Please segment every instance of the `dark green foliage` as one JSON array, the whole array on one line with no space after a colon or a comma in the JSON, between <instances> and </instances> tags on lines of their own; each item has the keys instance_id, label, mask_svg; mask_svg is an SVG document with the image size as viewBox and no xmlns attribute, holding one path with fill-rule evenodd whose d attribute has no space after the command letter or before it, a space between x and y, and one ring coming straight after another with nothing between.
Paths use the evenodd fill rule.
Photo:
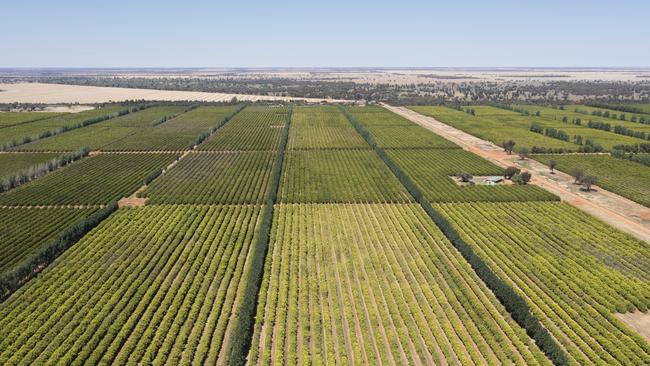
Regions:
<instances>
[{"instance_id":1,"label":"dark green foliage","mask_svg":"<svg viewBox=\"0 0 650 366\"><path fill-rule=\"evenodd\" d=\"M569 141L569 136L566 132L562 130L558 130L554 128L546 128L544 132L545 136L546 136L554 138L565 141Z\"/></svg>"},{"instance_id":2,"label":"dark green foliage","mask_svg":"<svg viewBox=\"0 0 650 366\"><path fill-rule=\"evenodd\" d=\"M591 190L591 186L597 183L597 177L590 175L584 175L586 176L582 177L581 182L583 186L582 190L589 192Z\"/></svg>"},{"instance_id":3,"label":"dark green foliage","mask_svg":"<svg viewBox=\"0 0 650 366\"><path fill-rule=\"evenodd\" d=\"M518 154L521 160L525 160L528 156L530 152L527 148L523 147L518 150Z\"/></svg>"},{"instance_id":4,"label":"dark green foliage","mask_svg":"<svg viewBox=\"0 0 650 366\"><path fill-rule=\"evenodd\" d=\"M88 155L90 151L88 148L84 148L76 152L64 154L57 158L52 159L49 161L20 171L5 178L0 183L0 193L21 185L37 178L80 159Z\"/></svg>"},{"instance_id":5,"label":"dark green foliage","mask_svg":"<svg viewBox=\"0 0 650 366\"><path fill-rule=\"evenodd\" d=\"M540 133L540 134L544 132L544 130L540 125L536 123L532 123L530 129L531 132Z\"/></svg>"},{"instance_id":6,"label":"dark green foliage","mask_svg":"<svg viewBox=\"0 0 650 366\"><path fill-rule=\"evenodd\" d=\"M611 156L620 159L629 160L650 167L650 154L644 153L637 153L631 152L629 153L623 150L616 149L611 152Z\"/></svg>"},{"instance_id":7,"label":"dark green foliage","mask_svg":"<svg viewBox=\"0 0 650 366\"><path fill-rule=\"evenodd\" d=\"M471 181L473 177L472 175L466 172L460 172L456 174L456 177L460 179L463 182L467 183Z\"/></svg>"},{"instance_id":8,"label":"dark green foliage","mask_svg":"<svg viewBox=\"0 0 650 366\"><path fill-rule=\"evenodd\" d=\"M590 139L586 139L584 146L582 146L579 150L579 152L591 153L596 152L600 152L604 151L604 149L601 145Z\"/></svg>"},{"instance_id":9,"label":"dark green foliage","mask_svg":"<svg viewBox=\"0 0 650 366\"><path fill-rule=\"evenodd\" d=\"M620 125L616 125L614 128L613 132L617 134L629 136L642 139L650 139L650 135L649 135L642 131L636 131L626 127Z\"/></svg>"},{"instance_id":10,"label":"dark green foliage","mask_svg":"<svg viewBox=\"0 0 650 366\"><path fill-rule=\"evenodd\" d=\"M611 124L603 122L589 120L587 126L590 128L602 130L607 131L611 131L612 127L611 128Z\"/></svg>"},{"instance_id":11,"label":"dark green foliage","mask_svg":"<svg viewBox=\"0 0 650 366\"><path fill-rule=\"evenodd\" d=\"M526 109L515 107L509 104L495 103L489 103L487 104L493 107L511 111L517 112L522 114L526 116L530 116L530 112Z\"/></svg>"},{"instance_id":12,"label":"dark green foliage","mask_svg":"<svg viewBox=\"0 0 650 366\"><path fill-rule=\"evenodd\" d=\"M150 174L143 180L143 184L146 185L147 185L153 181L155 179L162 174L162 169L158 169Z\"/></svg>"},{"instance_id":13,"label":"dark green foliage","mask_svg":"<svg viewBox=\"0 0 650 366\"><path fill-rule=\"evenodd\" d=\"M641 144L629 145L618 145L614 146L614 150L619 150L627 152L636 153L650 153L650 143L639 143Z\"/></svg>"},{"instance_id":14,"label":"dark green foliage","mask_svg":"<svg viewBox=\"0 0 650 366\"><path fill-rule=\"evenodd\" d=\"M207 131L200 134L190 148L200 144L222 127L229 121L237 114L243 110L246 106L246 104L242 105L236 110L232 113L226 117L216 125L212 127Z\"/></svg>"},{"instance_id":15,"label":"dark green foliage","mask_svg":"<svg viewBox=\"0 0 650 366\"><path fill-rule=\"evenodd\" d=\"M629 106L612 104L597 103L593 103L589 102L591 103L584 103L588 106L598 108L616 110L631 113L635 113L640 114L644 113L644 109ZM610 113L606 111L605 111L605 113Z\"/></svg>"},{"instance_id":16,"label":"dark green foliage","mask_svg":"<svg viewBox=\"0 0 650 366\"><path fill-rule=\"evenodd\" d=\"M17 266L10 272L5 274L0 277L0 301L4 300L23 284L34 276L53 261L68 248L78 241L82 237L114 212L117 208L117 204L114 202L109 204L103 209L91 215L65 230L47 244L43 246L41 250L23 263Z\"/></svg>"},{"instance_id":17,"label":"dark green foliage","mask_svg":"<svg viewBox=\"0 0 650 366\"><path fill-rule=\"evenodd\" d=\"M511 178L514 183L521 185L525 185L529 183L531 179L531 173L530 173L526 171L519 173L512 176Z\"/></svg>"},{"instance_id":18,"label":"dark green foliage","mask_svg":"<svg viewBox=\"0 0 650 366\"><path fill-rule=\"evenodd\" d=\"M503 150L509 154L511 154L512 153L516 144L516 142L512 140L507 140L502 143L502 147L505 149Z\"/></svg>"},{"instance_id":19,"label":"dark green foliage","mask_svg":"<svg viewBox=\"0 0 650 366\"><path fill-rule=\"evenodd\" d=\"M519 168L512 166L505 168L504 177L507 179L511 179L514 175L519 174L520 170Z\"/></svg>"}]
</instances>

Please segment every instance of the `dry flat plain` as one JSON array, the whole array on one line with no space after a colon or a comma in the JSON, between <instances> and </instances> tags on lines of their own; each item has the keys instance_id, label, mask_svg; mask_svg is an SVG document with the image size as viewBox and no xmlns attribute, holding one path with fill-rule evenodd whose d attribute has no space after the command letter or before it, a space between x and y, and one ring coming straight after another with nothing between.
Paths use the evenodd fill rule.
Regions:
<instances>
[{"instance_id":1,"label":"dry flat plain","mask_svg":"<svg viewBox=\"0 0 650 366\"><path fill-rule=\"evenodd\" d=\"M71 103L89 104L137 100L180 101L228 102L235 98L240 101L301 101L310 103L331 102L347 102L343 100L334 100L311 98L296 98L255 95L181 91L103 87L82 86L55 84L29 83L18 83L14 84L0 84L0 103L39 103L48 104Z\"/></svg>"},{"instance_id":2,"label":"dry flat plain","mask_svg":"<svg viewBox=\"0 0 650 366\"><path fill-rule=\"evenodd\" d=\"M503 176L505 168L472 152L449 130L424 127L382 107L245 104L200 105L144 103L106 106L68 129L47 131L48 119L19 119L32 135L9 139L1 156L21 157L17 164L3 166L0 199L0 365L55 364L216 364L220 365L385 364L650 365L650 345L642 326L650 307L650 245L560 200L557 196L536 184L458 185L452 177L461 171L476 176ZM80 114L49 115L60 124ZM480 147L484 141L462 134Z\"/></svg>"}]
</instances>

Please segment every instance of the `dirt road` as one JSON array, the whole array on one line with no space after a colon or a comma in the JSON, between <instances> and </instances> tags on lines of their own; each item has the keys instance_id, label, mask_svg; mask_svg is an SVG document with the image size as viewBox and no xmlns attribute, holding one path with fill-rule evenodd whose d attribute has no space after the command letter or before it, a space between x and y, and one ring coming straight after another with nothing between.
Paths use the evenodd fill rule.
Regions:
<instances>
[{"instance_id":1,"label":"dirt road","mask_svg":"<svg viewBox=\"0 0 650 366\"><path fill-rule=\"evenodd\" d=\"M560 197L560 199L606 222L611 225L640 239L650 243L650 209L628 199L598 187L594 185L592 192L584 192L580 190L580 186L573 184L573 178L567 174L559 172L551 174L548 167L541 163L531 159L521 160L515 155L507 155L502 148L490 142L481 139L438 121L430 117L422 115L404 107L395 107L385 104L381 104L387 109L412 121L457 144L466 150L483 157L503 167L514 166L530 171L533 176L532 183L540 186Z\"/></svg>"}]
</instances>

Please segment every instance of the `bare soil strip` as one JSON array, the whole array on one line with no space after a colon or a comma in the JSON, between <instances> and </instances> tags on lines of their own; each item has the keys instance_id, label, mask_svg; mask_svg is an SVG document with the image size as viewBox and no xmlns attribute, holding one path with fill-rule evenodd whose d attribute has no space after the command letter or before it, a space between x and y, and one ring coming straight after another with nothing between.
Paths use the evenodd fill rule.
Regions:
<instances>
[{"instance_id":1,"label":"bare soil strip","mask_svg":"<svg viewBox=\"0 0 650 366\"><path fill-rule=\"evenodd\" d=\"M614 316L620 320L628 326L636 331L644 338L650 343L650 312L642 313L644 312L637 311L630 313L615 313Z\"/></svg>"},{"instance_id":2,"label":"bare soil strip","mask_svg":"<svg viewBox=\"0 0 650 366\"><path fill-rule=\"evenodd\" d=\"M381 104L387 109L422 126L443 137L457 144L467 151L474 153L503 167L514 166L530 171L533 175L531 183L539 186L560 197L562 201L568 203L633 236L650 244L650 209L628 199L598 187L593 187L595 191L589 192L580 191L580 186L573 184L574 180L570 175L561 172L551 173L546 165L531 159L521 160L516 155L507 155L501 147L440 122L430 117L424 116L404 107L395 107L385 104Z\"/></svg>"},{"instance_id":3,"label":"bare soil strip","mask_svg":"<svg viewBox=\"0 0 650 366\"><path fill-rule=\"evenodd\" d=\"M301 101L309 103L320 103L324 102L341 103L353 102L354 101L314 98L301 98L255 95L183 91L106 87L84 86L56 84L32 83L17 83L15 84L0 84L0 103L10 103L14 102L27 103L40 103L49 104L72 103L88 104L137 100L178 101L183 101L230 102L234 97L239 101Z\"/></svg>"}]
</instances>

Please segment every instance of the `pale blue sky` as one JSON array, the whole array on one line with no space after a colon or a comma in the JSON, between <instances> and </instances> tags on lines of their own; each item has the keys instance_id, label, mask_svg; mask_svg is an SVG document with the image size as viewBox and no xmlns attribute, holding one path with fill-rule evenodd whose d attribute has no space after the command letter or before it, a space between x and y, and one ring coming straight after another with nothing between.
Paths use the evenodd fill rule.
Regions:
<instances>
[{"instance_id":1,"label":"pale blue sky","mask_svg":"<svg viewBox=\"0 0 650 366\"><path fill-rule=\"evenodd\" d=\"M66 1L2 0L0 4L0 67L325 67L364 66L408 67L429 66L452 67L487 66L608 66L619 67L650 66L650 0L565 0L529 1L523 0L389 1L198 1L122 1Z\"/></svg>"}]
</instances>

